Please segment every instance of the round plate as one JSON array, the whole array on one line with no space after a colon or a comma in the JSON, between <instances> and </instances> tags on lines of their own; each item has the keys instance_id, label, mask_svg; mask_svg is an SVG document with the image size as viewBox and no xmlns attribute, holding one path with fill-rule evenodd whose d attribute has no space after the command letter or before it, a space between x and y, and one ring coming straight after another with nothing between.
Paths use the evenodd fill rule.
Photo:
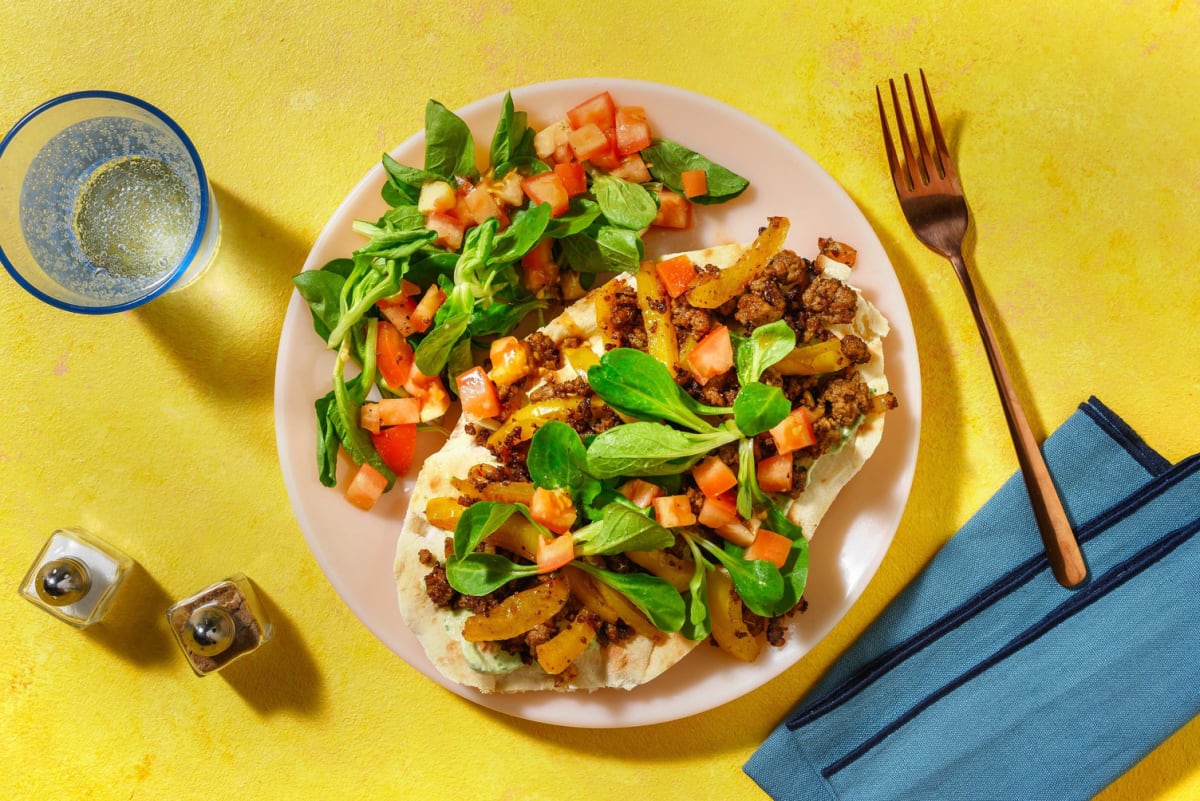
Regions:
<instances>
[{"instance_id":1,"label":"round plate","mask_svg":"<svg viewBox=\"0 0 1200 801\"><path fill-rule=\"evenodd\" d=\"M915 336L902 291L878 237L850 197L815 161L767 125L717 101L676 88L631 80L579 79L533 85L512 91L515 108L529 112L530 125L537 129L559 118L576 103L607 89L619 104L643 106L657 134L680 142L749 179L751 187L736 200L721 206L697 207L692 228L682 232L652 231L645 244L652 255L752 239L770 215L790 218L789 247L811 258L819 236L833 237L859 250L853 280L890 321L892 331L885 341L886 370L900 407L888 414L884 437L875 455L838 497L813 538L807 612L798 616L783 648L766 647L755 664L738 664L713 648L701 647L657 679L632 691L612 690L572 693L539 692L486 695L447 681L433 666L399 614L392 570L395 549L415 471L367 513L350 506L339 489L324 488L317 479L314 401L329 391L333 355L314 332L306 304L293 292L282 331L276 370L275 409L278 448L286 489L306 540L336 592L372 632L414 668L451 691L491 709L535 721L577 727L624 727L664 722L708 710L752 691L793 665L832 629L860 596L887 552L907 501L917 456L921 400ZM332 259L347 256L364 241L350 229L354 219L376 220L387 208L379 196L385 173L377 164L334 212L303 267L316 270ZM483 163L504 95L497 94L457 110L473 131ZM424 159L424 132L415 135L390 152L399 162L420 167ZM420 443L416 464L440 445L439 438L428 434ZM343 486L351 466L344 462L339 473Z\"/></svg>"}]
</instances>

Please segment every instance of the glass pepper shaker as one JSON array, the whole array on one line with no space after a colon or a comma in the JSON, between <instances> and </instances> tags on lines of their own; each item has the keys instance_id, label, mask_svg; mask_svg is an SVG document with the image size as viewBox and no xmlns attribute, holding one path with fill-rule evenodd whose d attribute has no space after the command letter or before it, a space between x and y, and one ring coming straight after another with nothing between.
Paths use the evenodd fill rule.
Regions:
<instances>
[{"instance_id":1,"label":"glass pepper shaker","mask_svg":"<svg viewBox=\"0 0 1200 801\"><path fill-rule=\"evenodd\" d=\"M84 529L78 528L63 528L55 531L48 540L27 573L19 588L20 594L36 606L77 628L83 629L101 620L107 611L133 565L133 560L122 552Z\"/></svg>"},{"instance_id":2,"label":"glass pepper shaker","mask_svg":"<svg viewBox=\"0 0 1200 801\"><path fill-rule=\"evenodd\" d=\"M193 670L199 676L207 675L256 650L272 637L273 627L250 581L243 574L236 574L172 605L165 614L176 640Z\"/></svg>"}]
</instances>

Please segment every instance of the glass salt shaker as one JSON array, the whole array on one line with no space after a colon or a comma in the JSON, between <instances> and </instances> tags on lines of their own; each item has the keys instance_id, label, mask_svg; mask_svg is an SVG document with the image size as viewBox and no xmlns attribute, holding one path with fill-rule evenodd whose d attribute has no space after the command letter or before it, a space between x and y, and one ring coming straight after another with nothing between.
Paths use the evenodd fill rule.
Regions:
<instances>
[{"instance_id":1,"label":"glass salt shaker","mask_svg":"<svg viewBox=\"0 0 1200 801\"><path fill-rule=\"evenodd\" d=\"M248 578L241 574L236 574L172 605L165 614L176 640L193 670L199 676L204 676L258 649L272 637L273 627L259 598Z\"/></svg>"},{"instance_id":2,"label":"glass salt shaker","mask_svg":"<svg viewBox=\"0 0 1200 801\"><path fill-rule=\"evenodd\" d=\"M64 528L55 531L47 541L18 589L21 595L43 610L79 629L84 629L102 619L134 564L131 558L86 530L79 528Z\"/></svg>"}]
</instances>

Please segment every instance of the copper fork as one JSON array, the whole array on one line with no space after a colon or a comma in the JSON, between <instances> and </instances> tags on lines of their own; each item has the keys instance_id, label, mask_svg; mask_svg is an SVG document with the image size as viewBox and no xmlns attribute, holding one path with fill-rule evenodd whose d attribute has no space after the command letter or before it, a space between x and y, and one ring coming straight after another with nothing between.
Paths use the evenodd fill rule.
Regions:
<instances>
[{"instance_id":1,"label":"copper fork","mask_svg":"<svg viewBox=\"0 0 1200 801\"><path fill-rule=\"evenodd\" d=\"M909 75L903 76L917 149L914 154L895 81L888 81L904 161L898 157L879 86L876 92L888 161L901 208L918 240L950 261L962 286L984 344L1048 559L1058 583L1071 588L1085 579L1087 569L1068 518L1020 402L992 330L980 306L961 251L969 217L964 193L944 138L923 69L920 74L934 147L931 151L922 129L921 114Z\"/></svg>"}]
</instances>

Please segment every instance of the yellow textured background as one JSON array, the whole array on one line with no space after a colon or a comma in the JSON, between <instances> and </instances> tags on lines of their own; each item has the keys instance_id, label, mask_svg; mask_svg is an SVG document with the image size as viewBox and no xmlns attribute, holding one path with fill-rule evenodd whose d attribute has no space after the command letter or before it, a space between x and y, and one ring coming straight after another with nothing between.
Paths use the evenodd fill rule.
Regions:
<instances>
[{"instance_id":1,"label":"yellow textured background","mask_svg":"<svg viewBox=\"0 0 1200 801\"><path fill-rule=\"evenodd\" d=\"M172 114L197 144L215 186L225 231L218 262L198 285L140 311L95 320L42 306L0 274L0 798L17 799L289 798L462 798L467 799L764 798L739 768L777 720L1016 466L982 351L953 273L908 233L885 171L873 95L876 82L923 65L930 75L975 215L980 285L1040 434L1047 433L1094 392L1174 461L1200 449L1197 265L1200 261L1200 9L1195 2L687 2L453 2L309 3L8 0L0 6L0 129L49 96L103 87L141 96ZM453 107L507 88L549 79L588 76L634 77L674 84L730 103L778 128L835 175L874 223L896 267L916 324L925 400L920 456L911 499L889 557L857 606L810 657L743 700L681 722L621 732L568 730L505 718L436 688L381 645L340 602L309 552L289 507L276 460L272 411L275 352L293 275L336 205L380 155L419 128L430 95ZM104 624L79 634L17 597L17 583L51 530L80 523L127 550L142 566ZM266 595L279 632L262 652L215 677L194 679L167 632L161 612L174 600L237 570L249 574ZM1194 721L1100 796L1105 801L1179 801L1200 797L1200 721Z\"/></svg>"}]
</instances>

